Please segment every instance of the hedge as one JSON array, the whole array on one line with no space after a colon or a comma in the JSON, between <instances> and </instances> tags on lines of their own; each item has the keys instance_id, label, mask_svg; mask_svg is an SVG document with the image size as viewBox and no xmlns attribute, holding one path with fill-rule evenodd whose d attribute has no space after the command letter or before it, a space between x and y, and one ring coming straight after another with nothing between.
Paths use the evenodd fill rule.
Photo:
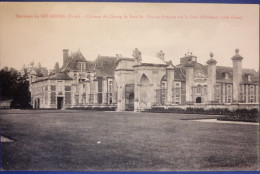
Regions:
<instances>
[{"instance_id":1,"label":"hedge","mask_svg":"<svg viewBox=\"0 0 260 174\"><path fill-rule=\"evenodd\" d=\"M92 111L90 110L95 111L115 111L116 109L116 107L76 107L72 108L68 108L68 110L89 110Z\"/></svg>"}]
</instances>

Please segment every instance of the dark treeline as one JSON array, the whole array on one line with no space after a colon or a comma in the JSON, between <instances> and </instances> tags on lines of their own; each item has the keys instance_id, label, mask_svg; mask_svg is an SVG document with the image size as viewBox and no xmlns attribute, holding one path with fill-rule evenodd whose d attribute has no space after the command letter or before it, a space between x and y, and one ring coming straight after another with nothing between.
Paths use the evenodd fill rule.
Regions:
<instances>
[{"instance_id":1,"label":"dark treeline","mask_svg":"<svg viewBox=\"0 0 260 174\"><path fill-rule=\"evenodd\" d=\"M11 107L16 108L30 108L30 98L29 86L28 75L27 73L22 75L22 74L15 69L13 68L4 67L4 68L0 70L0 99L1 101L6 100L12 100L11 105Z\"/></svg>"},{"instance_id":2,"label":"dark treeline","mask_svg":"<svg viewBox=\"0 0 260 174\"><path fill-rule=\"evenodd\" d=\"M35 71L38 77L48 76L48 71L46 67L42 67L40 63L39 62L36 66L33 62L28 65L24 65L21 71L15 70L17 69L5 67L0 70L0 101L8 100L12 100L11 104L11 108L20 108L22 109L31 108L30 102L31 98L29 90L29 74L31 70Z\"/></svg>"}]
</instances>

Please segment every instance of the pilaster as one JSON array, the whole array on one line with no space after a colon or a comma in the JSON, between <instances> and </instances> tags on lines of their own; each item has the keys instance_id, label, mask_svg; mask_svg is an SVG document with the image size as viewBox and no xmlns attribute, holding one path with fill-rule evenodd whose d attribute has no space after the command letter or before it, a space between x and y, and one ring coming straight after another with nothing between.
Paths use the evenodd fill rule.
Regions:
<instances>
[{"instance_id":1,"label":"pilaster","mask_svg":"<svg viewBox=\"0 0 260 174\"><path fill-rule=\"evenodd\" d=\"M107 99L107 94L108 90L106 89L108 89L108 85L107 80L108 80L105 76L102 80L102 88L103 86L102 91L102 103L103 105L107 105L108 104Z\"/></svg>"}]
</instances>

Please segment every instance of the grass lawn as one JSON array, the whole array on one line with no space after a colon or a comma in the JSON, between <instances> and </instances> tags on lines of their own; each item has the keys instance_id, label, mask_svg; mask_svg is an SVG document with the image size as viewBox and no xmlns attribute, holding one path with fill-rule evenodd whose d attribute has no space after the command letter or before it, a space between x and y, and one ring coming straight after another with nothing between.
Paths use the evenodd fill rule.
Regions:
<instances>
[{"instance_id":1,"label":"grass lawn","mask_svg":"<svg viewBox=\"0 0 260 174\"><path fill-rule=\"evenodd\" d=\"M6 137L15 141L1 144L1 166L2 170L42 170L91 171L95 170L140 171L154 171L213 170L258 170L259 160L259 139L258 137L259 127L254 125L223 124L213 123L207 123L191 121L186 119L211 118L217 118L216 116L200 115L184 115L168 113L150 113L116 112L80 111L63 111L47 110L33 111L19 110L1 111L0 116L0 120L1 134Z\"/></svg>"}]
</instances>

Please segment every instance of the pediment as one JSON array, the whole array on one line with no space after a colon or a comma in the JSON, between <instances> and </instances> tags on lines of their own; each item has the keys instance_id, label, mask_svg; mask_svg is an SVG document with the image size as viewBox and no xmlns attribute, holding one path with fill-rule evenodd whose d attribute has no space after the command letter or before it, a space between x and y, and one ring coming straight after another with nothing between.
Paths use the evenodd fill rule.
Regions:
<instances>
[{"instance_id":1,"label":"pediment","mask_svg":"<svg viewBox=\"0 0 260 174\"><path fill-rule=\"evenodd\" d=\"M194 76L194 78L207 78L206 74L205 74L201 72L197 72Z\"/></svg>"}]
</instances>

